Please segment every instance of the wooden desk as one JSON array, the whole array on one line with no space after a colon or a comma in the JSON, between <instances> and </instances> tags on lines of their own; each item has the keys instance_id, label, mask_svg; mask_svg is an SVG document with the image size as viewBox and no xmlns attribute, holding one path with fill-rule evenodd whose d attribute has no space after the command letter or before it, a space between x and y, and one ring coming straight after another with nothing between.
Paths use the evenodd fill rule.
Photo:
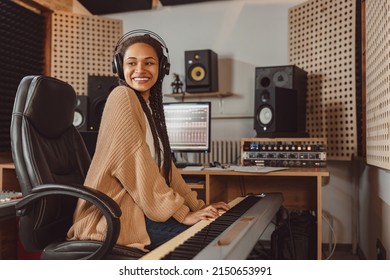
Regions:
<instances>
[{"instance_id":1,"label":"wooden desk","mask_svg":"<svg viewBox=\"0 0 390 280\"><path fill-rule=\"evenodd\" d=\"M314 210L317 216L317 258L322 259L322 188L325 179L329 177L329 171L325 168L290 168L292 169L267 173L249 173L229 171L214 171L210 170L204 171L192 171L180 170L185 180L193 182L200 181L204 182L204 186L205 200L207 204L218 201L230 201L237 197L252 193L256 194L264 192L283 192L284 200L283 206L289 209L304 210Z\"/></svg>"},{"instance_id":2,"label":"wooden desk","mask_svg":"<svg viewBox=\"0 0 390 280\"><path fill-rule=\"evenodd\" d=\"M268 173L250 173L226 171L215 171L211 170L203 171L192 171L180 170L185 180L191 183L192 188L198 191L207 204L218 201L231 201L236 198L250 193L275 192L283 192L284 200L283 206L289 209L312 210L316 212L317 216L317 258L322 259L322 188L324 181L330 176L329 171L325 168L291 168L287 170ZM0 190L5 189L16 191L20 191L13 163L2 163L0 166ZM12 252L11 255L1 256L1 249L0 252L0 258L13 258L16 250L16 234L14 234L16 226L14 213L13 215L6 217L10 219L3 220L0 229L3 229L5 224L9 227L7 231L7 236L13 236L14 240L7 240L2 246L4 251L5 245L7 245L7 252Z\"/></svg>"}]
</instances>

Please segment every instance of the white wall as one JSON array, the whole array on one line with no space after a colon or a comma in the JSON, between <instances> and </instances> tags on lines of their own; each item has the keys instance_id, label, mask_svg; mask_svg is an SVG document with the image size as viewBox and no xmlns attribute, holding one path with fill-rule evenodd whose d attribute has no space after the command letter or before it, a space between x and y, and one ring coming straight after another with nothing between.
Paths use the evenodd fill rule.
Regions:
<instances>
[{"instance_id":1,"label":"white wall","mask_svg":"<svg viewBox=\"0 0 390 280\"><path fill-rule=\"evenodd\" d=\"M302 2L301 0L281 0L277 1L267 0L258 0L256 1L219 1L203 3L161 7L156 10L140 11L108 15L105 16L123 20L124 32L139 28L152 30L161 36L168 47L171 65L171 73L178 73L184 82L184 51L189 50L211 49L218 54L219 64L219 91L224 92L234 92L234 96L222 99L215 98L212 107L213 116L237 116L246 117L246 119L229 119L225 125L223 121L216 120L213 129L212 139L228 139L237 140L242 137L255 137L252 118L254 107L254 68L260 66L288 65L288 8ZM170 84L173 80L173 76L165 78L163 89L167 94L172 91ZM166 98L167 103L173 99Z\"/></svg>"},{"instance_id":2,"label":"white wall","mask_svg":"<svg viewBox=\"0 0 390 280\"><path fill-rule=\"evenodd\" d=\"M168 46L171 64L171 73L177 73L184 77L184 50L211 49L218 53L219 63L219 86L221 91L232 91L234 96L222 99L216 98L210 99L202 98L213 102L213 117L227 116L227 119L213 119L213 139L227 139L238 140L244 137L255 137L253 127L254 93L254 67L284 65L288 64L288 9L305 1L299 0L231 0L166 7L162 7L156 10L131 12L109 15L105 16L123 20L124 32L139 28L152 30L160 35ZM332 217L338 243L351 244L353 239L352 232L354 189L351 177L350 162L330 162L329 167L331 174L330 181L323 187L323 209ZM327 243L330 239L329 228L323 221L323 242ZM173 77L166 77L164 84L164 92L170 93ZM240 116L245 118L231 118L231 116ZM171 101L169 97L166 101Z\"/></svg>"},{"instance_id":3,"label":"white wall","mask_svg":"<svg viewBox=\"0 0 390 280\"><path fill-rule=\"evenodd\" d=\"M389 185L390 177L389 171L378 168L361 163L359 166L359 208L359 246L362 250L367 258L368 259L376 259L377 255L376 248L376 241L379 239L387 251L387 259L390 259L390 191Z\"/></svg>"}]
</instances>

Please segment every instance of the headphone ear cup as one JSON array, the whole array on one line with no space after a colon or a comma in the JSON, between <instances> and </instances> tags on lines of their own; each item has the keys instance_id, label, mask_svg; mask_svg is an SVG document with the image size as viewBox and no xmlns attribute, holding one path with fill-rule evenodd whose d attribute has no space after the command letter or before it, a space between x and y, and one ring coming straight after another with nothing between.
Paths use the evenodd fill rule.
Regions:
<instances>
[{"instance_id":1,"label":"headphone ear cup","mask_svg":"<svg viewBox=\"0 0 390 280\"><path fill-rule=\"evenodd\" d=\"M121 54L119 53L118 53L114 55L113 63L112 67L113 73L117 74L120 79L124 80L125 78L124 79L123 64L123 58Z\"/></svg>"},{"instance_id":2,"label":"headphone ear cup","mask_svg":"<svg viewBox=\"0 0 390 280\"><path fill-rule=\"evenodd\" d=\"M160 78L162 79L165 75L169 75L170 69L170 63L168 61L167 57L164 55L163 55L160 62L160 70L159 68L160 74Z\"/></svg>"}]
</instances>

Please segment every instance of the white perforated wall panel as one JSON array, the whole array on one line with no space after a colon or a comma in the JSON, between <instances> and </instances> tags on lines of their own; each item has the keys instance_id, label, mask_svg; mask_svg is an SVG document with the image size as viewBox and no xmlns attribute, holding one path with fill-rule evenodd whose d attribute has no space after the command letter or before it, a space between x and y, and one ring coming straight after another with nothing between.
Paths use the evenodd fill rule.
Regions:
<instances>
[{"instance_id":1,"label":"white perforated wall panel","mask_svg":"<svg viewBox=\"0 0 390 280\"><path fill-rule=\"evenodd\" d=\"M390 43L389 39L390 33L390 0L366 0L366 132L366 139L367 163L373 165L387 169L390 169L390 144L389 140L390 108L390 71L389 67L390 59Z\"/></svg>"},{"instance_id":2,"label":"white perforated wall panel","mask_svg":"<svg viewBox=\"0 0 390 280\"><path fill-rule=\"evenodd\" d=\"M356 0L310 0L289 9L289 58L290 64L295 64L308 72L307 113L307 130L311 137L322 138L327 138L327 154L329 160L348 160L357 155L356 104L356 77L355 70L356 56L355 52L356 36Z\"/></svg>"},{"instance_id":3,"label":"white perforated wall panel","mask_svg":"<svg viewBox=\"0 0 390 280\"><path fill-rule=\"evenodd\" d=\"M67 82L73 86L79 95L87 95L87 89L88 75L113 75L112 70L112 61L114 49L118 40L123 34L122 21L110 19L99 16L80 15L63 12L57 12L53 14L52 23L52 39L51 62L51 75Z\"/></svg>"}]
</instances>

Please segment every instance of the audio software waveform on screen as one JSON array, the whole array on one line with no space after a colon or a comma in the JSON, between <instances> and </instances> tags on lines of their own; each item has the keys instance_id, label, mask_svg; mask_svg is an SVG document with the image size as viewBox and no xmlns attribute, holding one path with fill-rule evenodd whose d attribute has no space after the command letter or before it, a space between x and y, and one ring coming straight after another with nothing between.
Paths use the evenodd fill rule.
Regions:
<instances>
[{"instance_id":1,"label":"audio software waveform on screen","mask_svg":"<svg viewBox=\"0 0 390 280\"><path fill-rule=\"evenodd\" d=\"M164 103L164 110L168 134L172 151L179 152L208 152L210 144L210 102L178 102L176 103Z\"/></svg>"}]
</instances>

